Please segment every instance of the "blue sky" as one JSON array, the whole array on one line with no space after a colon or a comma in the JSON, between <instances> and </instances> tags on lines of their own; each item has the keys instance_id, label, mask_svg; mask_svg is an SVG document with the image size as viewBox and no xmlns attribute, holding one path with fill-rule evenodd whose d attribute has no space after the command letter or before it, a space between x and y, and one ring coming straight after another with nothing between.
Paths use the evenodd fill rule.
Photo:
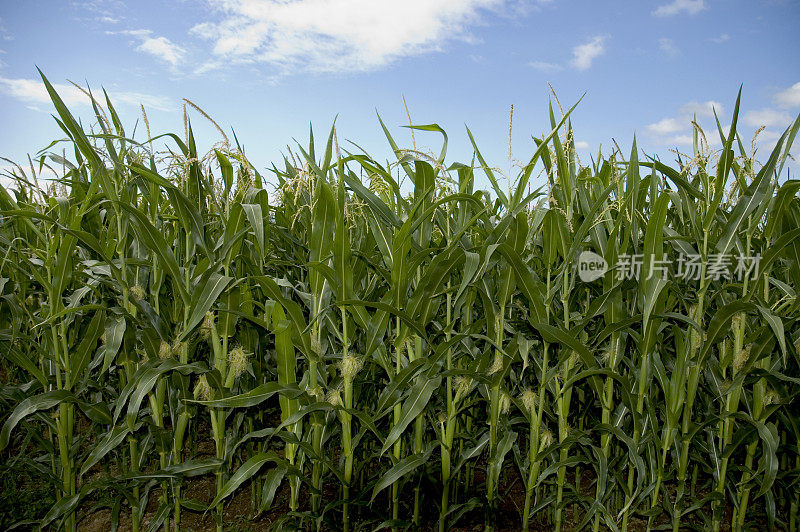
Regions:
<instances>
[{"instance_id":1,"label":"blue sky","mask_svg":"<svg viewBox=\"0 0 800 532\"><path fill-rule=\"evenodd\" d=\"M105 86L129 130L140 116L139 103L145 105L153 133L182 130L182 97L197 103L229 133L233 127L252 161L261 169L282 157L293 138L305 142L311 122L322 143L335 116L340 144L346 149L348 138L379 158L391 155L377 120L377 110L402 146L412 147L402 96L415 124L439 123L450 135L449 161L469 162L472 154L464 126L468 124L490 164L508 169L508 109L513 103L512 158L526 161L534 149L531 136L548 133L549 82L566 109L586 93L573 115L577 146L585 162L601 145L606 152L615 141L627 152L635 133L641 152L672 160L669 150L691 151L691 117L695 114L715 146L712 108L727 125L739 85L744 84L740 129L746 142L759 127L763 154L800 110L800 0L655 0L651 1L487 0L238 0L164 1L102 0L61 2L0 0L0 155L20 162L60 136L35 67L40 67L79 116L90 119L87 99L66 80L98 90ZM208 148L220 138L201 116L189 111L202 147ZM418 132L416 144L439 153L438 135ZM136 138L145 139L141 123Z\"/></svg>"}]
</instances>

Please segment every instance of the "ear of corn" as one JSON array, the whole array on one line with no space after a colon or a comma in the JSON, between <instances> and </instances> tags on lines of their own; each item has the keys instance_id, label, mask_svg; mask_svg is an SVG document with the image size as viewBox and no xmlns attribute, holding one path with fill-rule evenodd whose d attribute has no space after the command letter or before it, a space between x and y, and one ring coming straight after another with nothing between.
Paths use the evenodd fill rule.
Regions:
<instances>
[{"instance_id":1,"label":"ear of corn","mask_svg":"<svg viewBox=\"0 0 800 532\"><path fill-rule=\"evenodd\" d=\"M15 186L0 189L0 348L10 380L2 385L1 452L19 452L49 472L59 502L38 523L72 531L97 502L122 510L133 529L181 529L185 511L210 511L220 529L226 528L226 502L240 490L250 489L254 515L271 509L284 482L290 492L281 525L349 530L368 526L449 528L468 518L495 529L507 526L507 492L515 482L523 486L514 525L577 529L744 528L757 523L798 531L800 347L800 182L780 178L800 123L799 116L760 165L746 152L736 129L739 99L729 131L719 128L721 153L708 152L697 130L694 151L673 168L655 159L640 160L635 140L629 158L617 151L581 167L573 146L569 111L559 119L550 107L550 133L534 140L532 158L508 183L484 160L470 131L476 164L447 164L447 134L437 125L411 126L443 140L438 155L402 149L380 121L396 160L382 163L366 154L342 152L333 128L322 151L311 138L274 169L275 195L263 189L266 180L226 138L205 156L199 154L188 118L185 133L140 141L128 140L110 101L95 104L98 136L85 131L43 76L68 142L41 160L60 166L63 178L41 189L17 171ZM592 283L581 281L575 263L582 252L593 251L612 266L641 255L640 277L620 277L614 268ZM206 474L214 477L214 493L203 502L186 499L186 485ZM697 256L698 279L675 275L686 256ZM758 257L758 271L736 278L737 261ZM487 177L492 194L475 190L476 173ZM533 192L540 168L544 187ZM168 153L152 151L166 141Z\"/></svg>"}]
</instances>

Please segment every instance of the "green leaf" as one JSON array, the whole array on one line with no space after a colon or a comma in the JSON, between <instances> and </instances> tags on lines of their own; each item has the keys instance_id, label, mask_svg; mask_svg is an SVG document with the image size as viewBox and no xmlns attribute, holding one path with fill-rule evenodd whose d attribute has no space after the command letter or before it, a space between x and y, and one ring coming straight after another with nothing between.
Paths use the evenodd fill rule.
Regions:
<instances>
[{"instance_id":1,"label":"green leaf","mask_svg":"<svg viewBox=\"0 0 800 532\"><path fill-rule=\"evenodd\" d=\"M382 446L381 454L384 454L397 440L403 433L407 427L426 407L433 393L441 384L441 376L429 377L425 375L420 375L417 381L410 391L408 398L403 405L400 418L397 423L394 424Z\"/></svg>"},{"instance_id":2,"label":"green leaf","mask_svg":"<svg viewBox=\"0 0 800 532\"><path fill-rule=\"evenodd\" d=\"M220 502L235 492L240 485L254 476L266 463L271 462L284 465L284 467L288 467L288 463L277 455L274 451L270 451L265 453L259 453L253 456L240 466L227 482L223 486L221 490L214 498L208 507L213 508L217 506Z\"/></svg>"},{"instance_id":3,"label":"green leaf","mask_svg":"<svg viewBox=\"0 0 800 532\"><path fill-rule=\"evenodd\" d=\"M259 204L241 204L242 208L253 230L259 254L262 258L264 256L265 244L264 221L261 205Z\"/></svg>"},{"instance_id":4,"label":"green leaf","mask_svg":"<svg viewBox=\"0 0 800 532\"><path fill-rule=\"evenodd\" d=\"M269 510L272 506L276 492L280 485L288 470L288 467L284 464L279 464L265 475L262 491L261 500L259 511L262 512Z\"/></svg>"},{"instance_id":5,"label":"green leaf","mask_svg":"<svg viewBox=\"0 0 800 532\"><path fill-rule=\"evenodd\" d=\"M384 474L381 477L374 487L371 496L370 502L374 501L375 497L384 489L392 485L427 462L432 452L435 447L432 441L424 451L416 454L409 455L398 462Z\"/></svg>"},{"instance_id":6,"label":"green leaf","mask_svg":"<svg viewBox=\"0 0 800 532\"><path fill-rule=\"evenodd\" d=\"M216 408L244 408L258 405L277 394L287 397L289 399L295 399L304 393L298 388L296 384L281 384L277 382L268 382L241 394L220 399L205 401L191 401L193 402Z\"/></svg>"},{"instance_id":7,"label":"green leaf","mask_svg":"<svg viewBox=\"0 0 800 532\"><path fill-rule=\"evenodd\" d=\"M204 318L206 313L210 310L221 294L231 282L234 278L214 273L207 278L205 282L195 288L190 305L190 314L183 332L179 339L181 341L185 340L191 332Z\"/></svg>"},{"instance_id":8,"label":"green leaf","mask_svg":"<svg viewBox=\"0 0 800 532\"><path fill-rule=\"evenodd\" d=\"M71 356L70 371L70 385L75 383L89 364L92 355L97 347L97 343L103 331L105 323L105 313L101 311L97 311L94 315L82 337L81 341Z\"/></svg>"},{"instance_id":9,"label":"green leaf","mask_svg":"<svg viewBox=\"0 0 800 532\"><path fill-rule=\"evenodd\" d=\"M48 410L64 402L70 402L74 401L74 396L71 392L64 390L53 390L37 395L29 397L23 400L15 407L10 415L6 420L0 432L0 451L4 450L8 445L11 432L22 419L36 412L43 410Z\"/></svg>"},{"instance_id":10,"label":"green leaf","mask_svg":"<svg viewBox=\"0 0 800 532\"><path fill-rule=\"evenodd\" d=\"M81 467L80 475L84 475L96 464L110 452L120 446L129 432L127 425L117 425L100 437L99 442L94 446Z\"/></svg>"},{"instance_id":11,"label":"green leaf","mask_svg":"<svg viewBox=\"0 0 800 532\"><path fill-rule=\"evenodd\" d=\"M120 207L131 215L135 222L134 226L141 241L153 252L159 257L159 264L166 268L172 278L173 284L178 290L180 297L187 306L190 301L190 296L179 269L174 255L170 246L168 246L161 233L156 229L142 212L132 207L125 204L120 204Z\"/></svg>"}]
</instances>

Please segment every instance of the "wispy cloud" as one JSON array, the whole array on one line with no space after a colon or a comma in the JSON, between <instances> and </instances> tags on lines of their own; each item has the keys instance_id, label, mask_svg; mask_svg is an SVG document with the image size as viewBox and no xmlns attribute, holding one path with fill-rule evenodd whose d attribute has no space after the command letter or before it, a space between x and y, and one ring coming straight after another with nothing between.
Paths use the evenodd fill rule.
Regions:
<instances>
[{"instance_id":1,"label":"wispy cloud","mask_svg":"<svg viewBox=\"0 0 800 532\"><path fill-rule=\"evenodd\" d=\"M527 64L533 68L540 71L545 72L550 72L561 71L564 67L560 65L553 63L541 61L535 61Z\"/></svg>"},{"instance_id":2,"label":"wispy cloud","mask_svg":"<svg viewBox=\"0 0 800 532\"><path fill-rule=\"evenodd\" d=\"M606 48L605 44L608 39L608 35L598 35L581 44L574 46L572 50L572 57L571 61L556 62L542 61L540 60L528 62L528 66L545 73L550 73L564 70L567 66L577 70L582 71L590 68L594 60L606 52Z\"/></svg>"},{"instance_id":3,"label":"wispy cloud","mask_svg":"<svg viewBox=\"0 0 800 532\"><path fill-rule=\"evenodd\" d=\"M0 91L18 100L28 103L50 103L50 98L44 85L40 80L19 78L15 79L0 77ZM54 84L54 87L64 102L68 105L72 105L89 103L88 98L80 90L73 86L68 84Z\"/></svg>"},{"instance_id":4,"label":"wispy cloud","mask_svg":"<svg viewBox=\"0 0 800 532\"><path fill-rule=\"evenodd\" d=\"M202 63L192 71L194 75L201 75L218 70L224 66L224 62L219 60L210 60Z\"/></svg>"},{"instance_id":5,"label":"wispy cloud","mask_svg":"<svg viewBox=\"0 0 800 532\"><path fill-rule=\"evenodd\" d=\"M48 182L60 177L54 170L46 165L40 168L35 161L33 170L27 164L18 166L11 164L0 164L0 185L9 190L16 190L18 187L18 177L25 181L32 182L37 181L40 187L48 187ZM35 171L36 178L34 181L34 172Z\"/></svg>"},{"instance_id":6,"label":"wispy cloud","mask_svg":"<svg viewBox=\"0 0 800 532\"><path fill-rule=\"evenodd\" d=\"M180 64L187 52L184 48L174 43L166 37L160 36L154 36L151 30L142 29L138 30L131 30L116 32L106 32L110 34L119 34L133 36L140 42L135 50L148 54L171 65L172 67L176 67Z\"/></svg>"},{"instance_id":7,"label":"wispy cloud","mask_svg":"<svg viewBox=\"0 0 800 532\"><path fill-rule=\"evenodd\" d=\"M664 118L664 119L646 126L647 130L652 133L659 135L667 135L679 132L686 128L686 121L675 118Z\"/></svg>"},{"instance_id":8,"label":"wispy cloud","mask_svg":"<svg viewBox=\"0 0 800 532\"><path fill-rule=\"evenodd\" d=\"M712 147L719 148L720 142L715 117L720 120L723 129L726 133L730 126L725 120L725 110L721 103L711 100L702 102L691 101L679 106L675 115L663 118L644 127L652 143L663 146L691 146L693 141L691 123L693 119L700 125ZM757 137L758 154L770 153L781 133L793 120L791 113L771 108L759 108L741 113L737 132L743 135L748 134L747 127L757 130L762 128ZM797 89L800 94L800 82Z\"/></svg>"},{"instance_id":9,"label":"wispy cloud","mask_svg":"<svg viewBox=\"0 0 800 532\"><path fill-rule=\"evenodd\" d=\"M151 108L163 111L172 111L177 107L171 104L171 100L166 97L137 92L125 91L118 91L108 90L112 103L121 103L138 107L140 104Z\"/></svg>"},{"instance_id":10,"label":"wispy cloud","mask_svg":"<svg viewBox=\"0 0 800 532\"><path fill-rule=\"evenodd\" d=\"M790 125L797 115L792 112L779 109L788 109L800 106L800 81L786 89L776 92L773 97L773 101L777 104L778 108L766 107L745 112L742 117L742 123L755 129L762 128L758 136L758 143L761 149L762 153L771 151L776 144L782 131Z\"/></svg>"},{"instance_id":11,"label":"wispy cloud","mask_svg":"<svg viewBox=\"0 0 800 532\"><path fill-rule=\"evenodd\" d=\"M7 29L4 24L2 17L0 17L0 40L9 41L13 40L13 36Z\"/></svg>"},{"instance_id":12,"label":"wispy cloud","mask_svg":"<svg viewBox=\"0 0 800 532\"><path fill-rule=\"evenodd\" d=\"M710 41L714 43L719 44L726 42L730 39L730 35L726 33L723 33L716 37L709 38L709 42Z\"/></svg>"},{"instance_id":13,"label":"wispy cloud","mask_svg":"<svg viewBox=\"0 0 800 532\"><path fill-rule=\"evenodd\" d=\"M693 100L682 105L679 109L679 113L684 116L713 117L715 113L719 116L724 113L724 109L723 104L717 101L711 100L700 102Z\"/></svg>"},{"instance_id":14,"label":"wispy cloud","mask_svg":"<svg viewBox=\"0 0 800 532\"><path fill-rule=\"evenodd\" d=\"M668 38L660 38L659 41L659 49L663 52L668 56L674 58L680 54L680 50L672 39Z\"/></svg>"},{"instance_id":15,"label":"wispy cloud","mask_svg":"<svg viewBox=\"0 0 800 532\"><path fill-rule=\"evenodd\" d=\"M795 107L800 106L800 81L790 87L777 93L774 98L775 102L782 107Z\"/></svg>"},{"instance_id":16,"label":"wispy cloud","mask_svg":"<svg viewBox=\"0 0 800 532\"><path fill-rule=\"evenodd\" d=\"M743 116L743 120L746 125L757 128L762 126L769 127L774 127L785 128L791 123L792 117L787 113L768 108L761 109L748 111Z\"/></svg>"},{"instance_id":17,"label":"wispy cloud","mask_svg":"<svg viewBox=\"0 0 800 532\"><path fill-rule=\"evenodd\" d=\"M696 119L699 123L704 119L708 120L712 118L715 112L721 120L725 110L720 102L709 100L704 102L691 101L679 106L676 114L645 126L645 130L655 143L665 146L684 146L692 144L692 120ZM710 120L706 125L700 124L704 130L709 130L711 125L716 123ZM711 143L715 143L714 137L710 136Z\"/></svg>"},{"instance_id":18,"label":"wispy cloud","mask_svg":"<svg viewBox=\"0 0 800 532\"><path fill-rule=\"evenodd\" d=\"M704 0L673 0L672 2L661 5L653 11L653 15L661 17L674 16L683 13L694 15L708 8Z\"/></svg>"},{"instance_id":19,"label":"wispy cloud","mask_svg":"<svg viewBox=\"0 0 800 532\"><path fill-rule=\"evenodd\" d=\"M324 0L242 0L235 2L224 0L209 0L219 19L198 24L190 31L195 35L211 42L213 55L222 60L244 63L266 63L285 71L301 70L319 72L367 71L381 68L401 58L439 50L450 40L470 40L469 27L481 23L484 13L516 5L512 0L449 0L438 2L411 0L400 3L389 0L343 0L336 2Z\"/></svg>"},{"instance_id":20,"label":"wispy cloud","mask_svg":"<svg viewBox=\"0 0 800 532\"><path fill-rule=\"evenodd\" d=\"M0 77L0 91L26 104L31 104L35 111L40 109L34 104L50 104L51 100L42 81L35 79ZM109 96L113 103L134 106L144 105L149 108L165 111L173 110L174 106L170 105L170 100L166 97L137 92L108 90ZM54 88L62 99L68 106L81 105L88 105L91 101L81 90L70 84L54 83Z\"/></svg>"},{"instance_id":21,"label":"wispy cloud","mask_svg":"<svg viewBox=\"0 0 800 532\"><path fill-rule=\"evenodd\" d=\"M74 0L70 3L76 11L77 17L81 20L99 22L105 24L118 24L126 18L122 14L127 11L126 5L120 0L84 0L76 1Z\"/></svg>"},{"instance_id":22,"label":"wispy cloud","mask_svg":"<svg viewBox=\"0 0 800 532\"><path fill-rule=\"evenodd\" d=\"M587 42L573 48L573 53L572 66L579 70L585 70L591 67L593 61L605 52L605 43L608 37L600 35L594 37Z\"/></svg>"}]
</instances>

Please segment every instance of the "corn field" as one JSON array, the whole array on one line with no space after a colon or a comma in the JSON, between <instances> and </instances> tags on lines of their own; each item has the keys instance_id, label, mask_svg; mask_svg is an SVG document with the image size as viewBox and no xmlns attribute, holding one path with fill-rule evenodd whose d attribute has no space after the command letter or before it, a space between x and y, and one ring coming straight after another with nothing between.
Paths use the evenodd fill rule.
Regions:
<instances>
[{"instance_id":1,"label":"corn field","mask_svg":"<svg viewBox=\"0 0 800 532\"><path fill-rule=\"evenodd\" d=\"M94 94L95 123L85 129L43 76L64 136L27 167L12 171L13 184L0 190L0 406L2 471L24 468L46 479L56 501L50 510L19 524L37 529L78 531L89 513L109 509L109 529L186 530L189 515L211 516L217 530L231 530L230 501L245 494L252 523L269 514L273 530L448 530L469 526L495 530L800 530L800 180L786 179L785 166L800 116L766 155L737 134L738 98L729 129L705 133L696 126L692 154L677 155L674 166L640 155L635 140L628 155L618 148L584 166L576 158L569 111L550 108L549 134L532 138L532 156L508 175L485 162L471 133L472 161L447 162L447 134L437 125L408 126L443 146L439 154L401 148L380 121L395 160L380 162L357 148L341 148L334 127L324 143L298 145L263 176L225 135L207 155L199 152L187 117L185 132L151 136L146 119L130 137L106 95ZM609 267L594 280L583 281L580 259L591 251ZM192 484L207 479L211 491L204 500L189 495ZM46 163L62 176L47 185L36 178ZM485 176L492 190L475 189Z\"/></svg>"}]
</instances>

